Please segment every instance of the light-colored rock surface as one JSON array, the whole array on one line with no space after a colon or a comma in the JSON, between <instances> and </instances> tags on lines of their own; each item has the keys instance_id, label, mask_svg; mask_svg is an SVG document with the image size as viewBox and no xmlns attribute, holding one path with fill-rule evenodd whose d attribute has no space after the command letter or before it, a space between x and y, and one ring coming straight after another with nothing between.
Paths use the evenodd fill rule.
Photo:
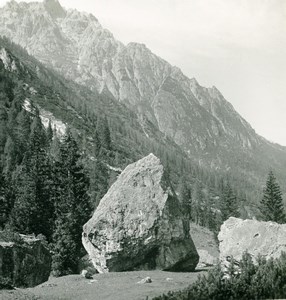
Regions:
<instances>
[{"instance_id":1,"label":"light-colored rock surface","mask_svg":"<svg viewBox=\"0 0 286 300\"><path fill-rule=\"evenodd\" d=\"M198 268L202 268L214 266L218 261L219 260L218 257L213 256L209 251L202 249L197 249L200 259L198 264L197 267Z\"/></svg>"},{"instance_id":2,"label":"light-colored rock surface","mask_svg":"<svg viewBox=\"0 0 286 300\"><path fill-rule=\"evenodd\" d=\"M87 270L82 270L81 274L82 276L83 277L87 279L92 279L92 274Z\"/></svg>"},{"instance_id":3,"label":"light-colored rock surface","mask_svg":"<svg viewBox=\"0 0 286 300\"><path fill-rule=\"evenodd\" d=\"M1 233L0 236L0 277L10 278L14 286L19 287L30 287L35 286L48 280L51 270L51 255L48 249L43 244L41 240L36 238L22 235L23 243L13 243L1 242Z\"/></svg>"},{"instance_id":4,"label":"light-colored rock surface","mask_svg":"<svg viewBox=\"0 0 286 300\"><path fill-rule=\"evenodd\" d=\"M236 262L241 259L244 252L247 251L251 254L255 262L259 254L268 259L271 257L276 258L280 256L282 251L286 252L286 224L281 225L274 222L262 222L255 220L244 220L232 217L223 223L218 237L219 241L220 259L222 263L227 265L228 257L233 256Z\"/></svg>"},{"instance_id":5,"label":"light-colored rock surface","mask_svg":"<svg viewBox=\"0 0 286 300\"><path fill-rule=\"evenodd\" d=\"M152 154L128 166L121 174L101 201L92 218L83 227L83 244L98 271L102 273L110 271L121 271L137 269L153 269L191 271L195 269L199 259L197 252L189 233L189 222L183 218L179 203L168 183L165 179L163 167L158 158Z\"/></svg>"},{"instance_id":6,"label":"light-colored rock surface","mask_svg":"<svg viewBox=\"0 0 286 300\"><path fill-rule=\"evenodd\" d=\"M141 284L152 283L152 279L149 277L145 277L147 278L144 278L137 283Z\"/></svg>"},{"instance_id":7,"label":"light-colored rock surface","mask_svg":"<svg viewBox=\"0 0 286 300\"><path fill-rule=\"evenodd\" d=\"M218 242L216 239L215 234L208 229L194 223L190 223L190 234L192 237L194 243L198 252L200 258L198 263L197 268L202 268L212 266L216 264L218 262L219 258L219 251Z\"/></svg>"}]
</instances>

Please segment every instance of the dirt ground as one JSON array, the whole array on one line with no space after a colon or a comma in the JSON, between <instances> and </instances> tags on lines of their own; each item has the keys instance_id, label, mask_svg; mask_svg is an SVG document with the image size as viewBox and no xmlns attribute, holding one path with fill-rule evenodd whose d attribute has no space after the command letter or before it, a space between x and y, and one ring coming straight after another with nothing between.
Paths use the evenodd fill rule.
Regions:
<instances>
[{"instance_id":1,"label":"dirt ground","mask_svg":"<svg viewBox=\"0 0 286 300\"><path fill-rule=\"evenodd\" d=\"M0 291L0 300L147 300L172 290L179 290L184 288L195 281L200 274L206 273L202 270L191 273L178 273L159 271L140 271L116 273L98 274L94 275L92 280L85 279L80 275L72 275L59 278L52 278L48 281L34 288L23 289L19 289L12 291ZM139 281L147 276L151 277L152 283L139 284Z\"/></svg>"}]
</instances>

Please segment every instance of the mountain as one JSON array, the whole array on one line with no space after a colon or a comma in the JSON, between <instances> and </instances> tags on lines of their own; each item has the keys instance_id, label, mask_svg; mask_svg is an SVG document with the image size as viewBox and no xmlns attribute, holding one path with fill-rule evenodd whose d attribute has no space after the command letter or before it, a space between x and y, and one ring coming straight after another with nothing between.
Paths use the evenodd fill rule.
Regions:
<instances>
[{"instance_id":1,"label":"mountain","mask_svg":"<svg viewBox=\"0 0 286 300\"><path fill-rule=\"evenodd\" d=\"M165 163L168 158L176 177L179 171L185 173L190 169L190 161L178 145L155 128L152 123L146 121L143 129L136 114L128 109L125 105L120 103L112 97L108 97L105 93L99 94L64 78L64 77L53 70L48 68L31 56L25 50L8 39L0 37L0 141L0 168L1 160L7 140L7 136L13 137L12 132L7 129L10 121L8 117L13 106L13 99L18 97L22 107L19 111L23 109L33 114L34 109L38 107L42 122L47 129L50 120L52 127L56 129L57 135L61 138L69 127L73 132L88 160L88 165L92 165L96 160L94 156L96 141L96 134L98 130L100 120L107 118L112 141L107 155L103 155L105 164L110 170L117 173L128 164L152 152L156 153ZM193 163L191 168L195 169ZM12 118L17 118L17 115Z\"/></svg>"},{"instance_id":2,"label":"mountain","mask_svg":"<svg viewBox=\"0 0 286 300\"><path fill-rule=\"evenodd\" d=\"M63 8L57 0L44 0L43 2L19 3L11 1L0 9L0 33L23 47L45 65L59 72L66 78L86 87L116 105L122 105L134 113L134 118L147 139L165 136L169 142L178 145L190 159L198 164L205 170L212 170L229 177L233 184L250 192L260 190L269 168L274 168L283 188L286 192L286 148L269 142L255 133L250 124L241 117L219 91L216 87L204 88L193 78L191 79L184 75L179 68L173 66L153 53L143 44L132 43L125 45L115 39L111 33L101 26L99 22L93 15Z\"/></svg>"}]
</instances>

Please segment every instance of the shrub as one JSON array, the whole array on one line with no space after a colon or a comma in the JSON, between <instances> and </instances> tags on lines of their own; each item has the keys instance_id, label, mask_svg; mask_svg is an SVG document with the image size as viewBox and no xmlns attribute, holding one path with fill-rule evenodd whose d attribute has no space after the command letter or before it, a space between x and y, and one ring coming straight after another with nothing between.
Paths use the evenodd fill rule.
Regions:
<instances>
[{"instance_id":1,"label":"shrub","mask_svg":"<svg viewBox=\"0 0 286 300\"><path fill-rule=\"evenodd\" d=\"M5 231L0 231L0 241L7 242L14 242L16 244L23 244L23 242L24 242L22 238L19 234L8 229L3 230Z\"/></svg>"},{"instance_id":2,"label":"shrub","mask_svg":"<svg viewBox=\"0 0 286 300\"><path fill-rule=\"evenodd\" d=\"M13 287L12 280L9 278L4 277L0 276L0 290L6 289L4 290L9 290L13 289Z\"/></svg>"},{"instance_id":3,"label":"shrub","mask_svg":"<svg viewBox=\"0 0 286 300\"><path fill-rule=\"evenodd\" d=\"M256 264L254 264L251 255L245 252L242 258L237 266L233 259L225 271L218 265L213 269L209 271L207 275L200 276L196 282L185 290L177 292L170 292L167 294L152 299L155 300L192 300L190 299L202 300L213 299L211 300L260 299L280 299L286 297L286 254L282 253L280 258L266 260L265 258L259 257Z\"/></svg>"}]
</instances>

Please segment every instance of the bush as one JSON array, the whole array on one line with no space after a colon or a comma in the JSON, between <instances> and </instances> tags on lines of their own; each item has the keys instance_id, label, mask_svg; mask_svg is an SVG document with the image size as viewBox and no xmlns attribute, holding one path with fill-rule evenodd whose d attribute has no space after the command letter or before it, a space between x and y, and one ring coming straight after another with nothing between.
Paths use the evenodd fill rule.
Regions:
<instances>
[{"instance_id":1,"label":"bush","mask_svg":"<svg viewBox=\"0 0 286 300\"><path fill-rule=\"evenodd\" d=\"M3 230L5 231L0 231L0 241L7 242L14 242L16 244L23 244L23 239L19 234L8 229Z\"/></svg>"},{"instance_id":2,"label":"bush","mask_svg":"<svg viewBox=\"0 0 286 300\"><path fill-rule=\"evenodd\" d=\"M12 280L9 278L4 277L0 276L0 290L6 289L4 290L9 290L13 289Z\"/></svg>"},{"instance_id":3,"label":"bush","mask_svg":"<svg viewBox=\"0 0 286 300\"><path fill-rule=\"evenodd\" d=\"M258 258L257 264L254 264L250 254L245 253L237 266L233 259L225 271L224 272L218 264L214 269L209 271L207 275L200 276L196 282L185 290L177 292L170 292L167 294L152 299L155 300L189 300L191 299L202 300L213 299L211 300L248 299L280 299L286 297L286 254L282 253L280 258L267 260L261 257Z\"/></svg>"}]
</instances>

